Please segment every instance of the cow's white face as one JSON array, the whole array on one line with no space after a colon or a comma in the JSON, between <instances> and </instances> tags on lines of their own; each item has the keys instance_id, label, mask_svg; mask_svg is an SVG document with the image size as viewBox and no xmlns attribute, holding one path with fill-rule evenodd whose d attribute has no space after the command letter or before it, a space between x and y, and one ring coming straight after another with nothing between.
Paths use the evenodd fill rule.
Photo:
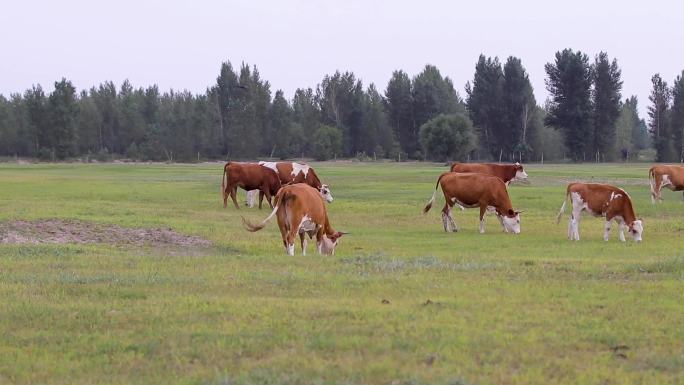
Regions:
<instances>
[{"instance_id":1,"label":"cow's white face","mask_svg":"<svg viewBox=\"0 0 684 385\"><path fill-rule=\"evenodd\" d=\"M641 242L642 240L643 226L642 220L638 219L634 221L630 227L629 231L633 238L636 242Z\"/></svg>"},{"instance_id":2,"label":"cow's white face","mask_svg":"<svg viewBox=\"0 0 684 385\"><path fill-rule=\"evenodd\" d=\"M502 216L502 221L504 226L507 231L515 234L519 234L521 230L520 221L520 212L509 210L508 214Z\"/></svg>"},{"instance_id":3,"label":"cow's white face","mask_svg":"<svg viewBox=\"0 0 684 385\"><path fill-rule=\"evenodd\" d=\"M516 162L515 165L517 168L516 174L514 179L519 180L524 180L528 178L528 174L524 171L524 169L520 163Z\"/></svg>"},{"instance_id":4,"label":"cow's white face","mask_svg":"<svg viewBox=\"0 0 684 385\"><path fill-rule=\"evenodd\" d=\"M333 198L330 191L329 186L324 184L319 188L319 192L323 198L326 202L331 203L333 202Z\"/></svg>"},{"instance_id":5,"label":"cow's white face","mask_svg":"<svg viewBox=\"0 0 684 385\"><path fill-rule=\"evenodd\" d=\"M323 236L319 245L319 253L326 255L333 255L336 247L339 242L339 238L346 233L342 232L337 232L329 237L325 233Z\"/></svg>"}]
</instances>

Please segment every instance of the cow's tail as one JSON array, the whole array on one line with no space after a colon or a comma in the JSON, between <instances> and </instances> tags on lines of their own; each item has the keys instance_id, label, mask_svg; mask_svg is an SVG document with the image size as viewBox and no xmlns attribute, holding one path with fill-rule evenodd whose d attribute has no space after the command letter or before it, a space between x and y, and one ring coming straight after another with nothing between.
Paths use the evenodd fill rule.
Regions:
<instances>
[{"instance_id":1,"label":"cow's tail","mask_svg":"<svg viewBox=\"0 0 684 385\"><path fill-rule=\"evenodd\" d=\"M229 162L224 165L224 167L222 177L221 191L224 196L225 194L226 185L227 173L227 168L230 163L231 162Z\"/></svg>"},{"instance_id":2,"label":"cow's tail","mask_svg":"<svg viewBox=\"0 0 684 385\"><path fill-rule=\"evenodd\" d=\"M274 203L274 207L271 213L262 222L258 224L254 224L242 217L243 224L248 231L253 232L259 231L265 227L267 223L271 220L278 210L280 206L286 202L290 197L288 193L282 193L282 190L276 195Z\"/></svg>"},{"instance_id":3,"label":"cow's tail","mask_svg":"<svg viewBox=\"0 0 684 385\"><path fill-rule=\"evenodd\" d=\"M557 215L556 220L557 224L559 224L562 216L564 214L567 202L570 195L570 190L568 185L568 188L566 192L565 198L559 211Z\"/></svg>"},{"instance_id":4,"label":"cow's tail","mask_svg":"<svg viewBox=\"0 0 684 385\"><path fill-rule=\"evenodd\" d=\"M656 199L656 195L655 188L656 190L655 182L656 184L655 176L654 167L649 168L649 182L652 202L655 203Z\"/></svg>"},{"instance_id":5,"label":"cow's tail","mask_svg":"<svg viewBox=\"0 0 684 385\"><path fill-rule=\"evenodd\" d=\"M437 181L436 186L431 198L423 210L423 214L427 214L431 208L436 196L437 191L440 185L440 182L442 178L442 177L447 174L445 173L441 175L440 176Z\"/></svg>"}]
</instances>

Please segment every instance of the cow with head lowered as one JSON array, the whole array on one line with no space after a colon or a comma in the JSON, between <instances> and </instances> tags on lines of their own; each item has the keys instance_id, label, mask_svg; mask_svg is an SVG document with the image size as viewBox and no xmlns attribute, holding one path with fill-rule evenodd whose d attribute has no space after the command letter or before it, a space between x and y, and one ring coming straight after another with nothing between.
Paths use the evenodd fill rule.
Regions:
<instances>
[{"instance_id":1,"label":"cow with head lowered","mask_svg":"<svg viewBox=\"0 0 684 385\"><path fill-rule=\"evenodd\" d=\"M230 196L236 208L240 209L236 200L237 186L249 191L258 189L260 197L266 196L268 203L272 208L271 197L276 195L281 186L280 180L278 176L272 169L253 163L227 162L224 166L221 189L223 196L223 207L226 208L228 196ZM261 209L262 199L259 200L259 207Z\"/></svg>"},{"instance_id":2,"label":"cow with head lowered","mask_svg":"<svg viewBox=\"0 0 684 385\"><path fill-rule=\"evenodd\" d=\"M649 173L649 179L651 191L651 197L652 203L656 203L656 201L662 201L661 192L663 187L667 188L673 191L680 191L684 190L684 166L668 165L657 165L650 168Z\"/></svg>"},{"instance_id":3,"label":"cow with head lowered","mask_svg":"<svg viewBox=\"0 0 684 385\"><path fill-rule=\"evenodd\" d=\"M333 198L328 185L322 184L315 171L312 167L307 164L298 162L271 162L259 161L258 164L271 169L276 172L280 179L282 185L298 183L304 183L318 190L323 198L329 203L333 203ZM255 195L256 191L248 193L247 201L250 208L254 205Z\"/></svg>"},{"instance_id":4,"label":"cow with head lowered","mask_svg":"<svg viewBox=\"0 0 684 385\"><path fill-rule=\"evenodd\" d=\"M557 223L559 223L569 198L572 204L572 212L568 225L568 239L579 241L579 229L581 212L585 210L594 216L605 218L604 240L608 242L611 224L614 219L618 224L619 240L625 242L624 230L626 227L635 241L642 242L643 224L642 220L636 217L629 195L622 189L606 184L580 183L572 183L567 186L565 198L557 216Z\"/></svg>"},{"instance_id":5,"label":"cow with head lowered","mask_svg":"<svg viewBox=\"0 0 684 385\"><path fill-rule=\"evenodd\" d=\"M294 245L295 239L299 234L302 250L302 254L306 256L307 237L311 238L316 237L317 250L321 254L333 255L341 236L346 233L333 230L329 222L325 205L319 191L304 183L283 186L276 195L274 202L275 206L271 214L258 225L250 223L243 218L243 222L248 231L254 232L263 229L269 220L276 215L284 247L288 255L294 255L295 246Z\"/></svg>"},{"instance_id":6,"label":"cow with head lowered","mask_svg":"<svg viewBox=\"0 0 684 385\"><path fill-rule=\"evenodd\" d=\"M520 233L520 211L513 209L505 184L499 177L476 173L462 173L446 172L439 177L432 197L423 210L426 214L430 209L435 199L437 189L441 186L446 201L442 211L443 228L447 232L459 230L452 216L452 211L455 203L462 207L471 208L480 207L480 233L484 233L484 217L487 212L491 212L496 215L505 232Z\"/></svg>"},{"instance_id":7,"label":"cow with head lowered","mask_svg":"<svg viewBox=\"0 0 684 385\"><path fill-rule=\"evenodd\" d=\"M478 163L455 163L450 167L451 172L464 173L478 173L492 175L498 177L504 182L507 187L511 181L525 180L529 177L520 163L516 162L515 164Z\"/></svg>"}]
</instances>

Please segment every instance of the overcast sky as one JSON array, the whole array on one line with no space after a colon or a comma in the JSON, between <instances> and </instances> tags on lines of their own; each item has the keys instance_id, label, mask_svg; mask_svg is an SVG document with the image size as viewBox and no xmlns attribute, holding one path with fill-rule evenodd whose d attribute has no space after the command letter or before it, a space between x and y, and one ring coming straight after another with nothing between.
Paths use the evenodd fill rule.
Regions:
<instances>
[{"instance_id":1,"label":"overcast sky","mask_svg":"<svg viewBox=\"0 0 684 385\"><path fill-rule=\"evenodd\" d=\"M680 1L509 1L503 0L470 2L385 0L175 1L121 0L104 2L89 0L48 1L3 1L0 10L0 93L6 95L25 90L37 82L50 91L55 80L66 76L79 90L112 79L117 85L127 78L136 86L158 84L161 88L202 92L215 81L222 61L229 60L237 67L243 62L257 65L263 78L271 81L272 91L283 89L289 98L297 87L315 87L325 75L337 70L354 72L366 85L372 82L383 91L394 69L403 69L413 77L428 63L433 64L453 80L460 95L464 96L464 84L472 78L477 55L497 56L503 61L510 55L520 57L529 74L539 103L546 99L544 64L553 60L554 52L567 48L584 51L591 57L602 51L617 59L623 74L623 97L634 94L639 97L641 112L645 111L651 76L658 71L669 84L684 68L684 4Z\"/></svg>"}]
</instances>

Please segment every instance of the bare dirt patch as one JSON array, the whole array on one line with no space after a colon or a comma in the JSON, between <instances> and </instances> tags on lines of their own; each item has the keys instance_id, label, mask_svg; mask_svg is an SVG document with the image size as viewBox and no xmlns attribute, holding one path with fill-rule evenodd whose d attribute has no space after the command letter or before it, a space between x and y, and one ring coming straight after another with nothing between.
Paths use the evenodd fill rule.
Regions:
<instances>
[{"instance_id":1,"label":"bare dirt patch","mask_svg":"<svg viewBox=\"0 0 684 385\"><path fill-rule=\"evenodd\" d=\"M196 248L207 248L212 246L211 242L200 237L181 234L169 228L126 228L110 224L103 224L72 220L47 219L49 220L28 221L20 220L0 223L0 244L43 244L47 243L66 244L70 243L79 244L110 244L122 246L151 247L165 247L191 249Z\"/></svg>"}]
</instances>

